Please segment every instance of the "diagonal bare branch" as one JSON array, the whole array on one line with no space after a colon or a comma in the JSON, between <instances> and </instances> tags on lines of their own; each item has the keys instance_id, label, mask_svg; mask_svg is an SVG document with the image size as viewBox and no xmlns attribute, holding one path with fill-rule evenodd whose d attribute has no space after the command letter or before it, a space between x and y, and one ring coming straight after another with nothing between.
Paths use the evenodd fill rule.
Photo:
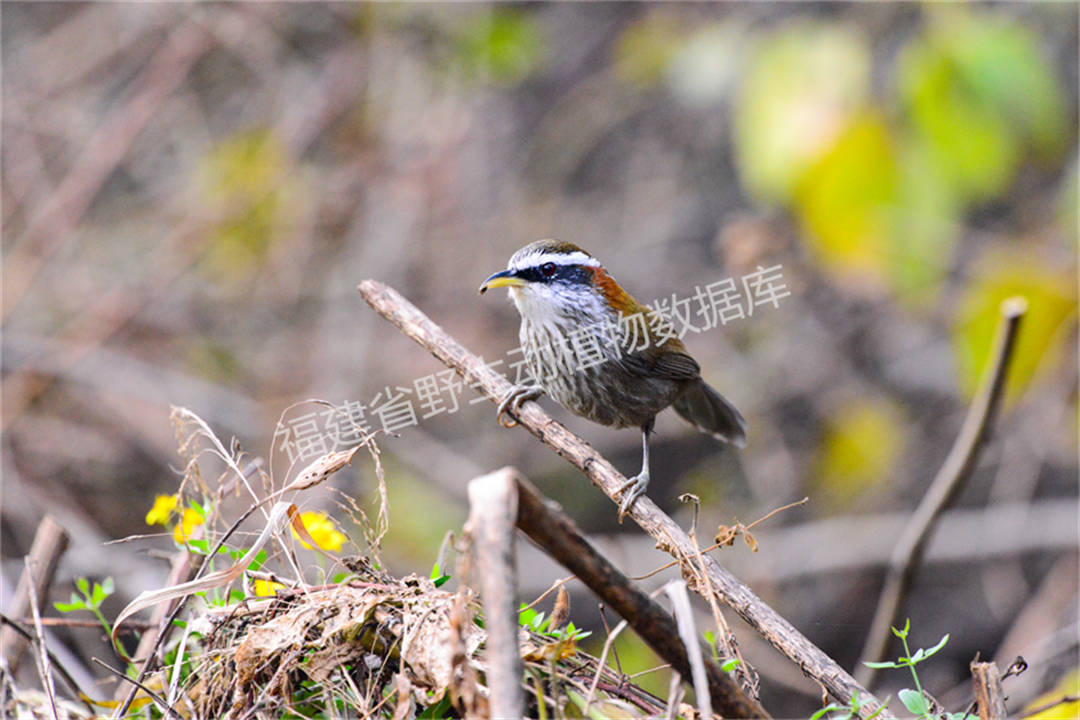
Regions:
<instances>
[{"instance_id":1,"label":"diagonal bare branch","mask_svg":"<svg viewBox=\"0 0 1080 720\"><path fill-rule=\"evenodd\" d=\"M730 607L785 656L792 660L807 676L820 683L833 698L846 705L857 694L860 704L860 717L893 718L874 697L842 668L711 557L704 555L704 570L718 599ZM393 289L374 280L365 280L357 288L371 307L442 362L455 370L496 402L511 388L510 382L486 365ZM522 426L580 470L617 505L616 492L626 484L626 478L590 446L550 417L536 403L523 404L516 416ZM703 596L708 591L694 579L693 566L695 552L688 534L648 498L642 495L627 514L656 541L658 547L679 561L689 587Z\"/></svg>"},{"instance_id":2,"label":"diagonal bare branch","mask_svg":"<svg viewBox=\"0 0 1080 720\"><path fill-rule=\"evenodd\" d=\"M1007 373L1021 320L1027 309L1027 301L1020 297L1012 297L1003 302L989 367L983 376L954 445L905 528L892 554L885 582L863 651L857 676L862 683L870 685L877 671L864 663L883 661L891 636L890 627L898 625L903 602L940 516L957 496L974 469L979 452L989 432L1003 393Z\"/></svg>"}]
</instances>

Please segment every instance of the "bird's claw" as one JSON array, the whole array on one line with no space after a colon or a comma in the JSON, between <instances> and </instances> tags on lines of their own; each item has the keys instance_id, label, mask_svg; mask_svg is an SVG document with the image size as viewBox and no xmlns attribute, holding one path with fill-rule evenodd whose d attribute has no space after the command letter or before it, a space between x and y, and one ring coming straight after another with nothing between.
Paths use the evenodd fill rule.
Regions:
<instances>
[{"instance_id":1,"label":"bird's claw","mask_svg":"<svg viewBox=\"0 0 1080 720\"><path fill-rule=\"evenodd\" d=\"M643 472L630 479L617 490L616 495L624 494L619 507L618 519L620 523L631 508L637 498L644 494L649 483L650 478L647 472Z\"/></svg>"},{"instance_id":2,"label":"bird's claw","mask_svg":"<svg viewBox=\"0 0 1080 720\"><path fill-rule=\"evenodd\" d=\"M502 427L511 428L519 423L514 416L520 409L521 405L525 402L536 399L543 394L542 388L536 386L515 385L507 393L500 402L497 408L497 421Z\"/></svg>"}]
</instances>

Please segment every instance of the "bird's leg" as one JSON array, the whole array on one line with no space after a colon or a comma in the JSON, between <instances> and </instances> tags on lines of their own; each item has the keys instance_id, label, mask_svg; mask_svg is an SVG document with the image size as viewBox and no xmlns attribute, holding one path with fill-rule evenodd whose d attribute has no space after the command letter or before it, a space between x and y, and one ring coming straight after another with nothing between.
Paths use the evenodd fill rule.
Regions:
<instances>
[{"instance_id":1,"label":"bird's leg","mask_svg":"<svg viewBox=\"0 0 1080 720\"><path fill-rule=\"evenodd\" d=\"M517 413L524 402L537 399L543 394L543 389L537 385L515 385L504 395L497 408L497 422L504 427L511 428L518 424L513 415Z\"/></svg>"},{"instance_id":2,"label":"bird's leg","mask_svg":"<svg viewBox=\"0 0 1080 720\"><path fill-rule=\"evenodd\" d=\"M648 439L654 424L655 417L642 426L642 439L643 455L641 472L629 480L618 490L618 494L624 494L619 510L619 521L623 519L637 498L644 493L650 480L649 471L649 443Z\"/></svg>"}]
</instances>

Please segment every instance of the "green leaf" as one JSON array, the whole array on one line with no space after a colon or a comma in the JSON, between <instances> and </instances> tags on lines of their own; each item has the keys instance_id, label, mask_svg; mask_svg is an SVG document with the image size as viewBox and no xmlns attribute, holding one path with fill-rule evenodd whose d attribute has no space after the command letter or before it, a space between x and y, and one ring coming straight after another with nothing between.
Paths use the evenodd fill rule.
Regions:
<instances>
[{"instance_id":1,"label":"green leaf","mask_svg":"<svg viewBox=\"0 0 1080 720\"><path fill-rule=\"evenodd\" d=\"M938 643L930 649L926 650L923 656L924 658L928 658L933 655L939 651L945 646L949 639L949 635L947 632Z\"/></svg>"},{"instance_id":2,"label":"green leaf","mask_svg":"<svg viewBox=\"0 0 1080 720\"><path fill-rule=\"evenodd\" d=\"M204 539L188 539L187 544L188 548L193 552L200 555L207 555L209 552L209 542Z\"/></svg>"},{"instance_id":3,"label":"green leaf","mask_svg":"<svg viewBox=\"0 0 1080 720\"><path fill-rule=\"evenodd\" d=\"M893 669L903 667L892 661L886 661L882 662L864 662L863 664L870 668L879 669Z\"/></svg>"},{"instance_id":4,"label":"green leaf","mask_svg":"<svg viewBox=\"0 0 1080 720\"><path fill-rule=\"evenodd\" d=\"M450 717L453 712L453 707L448 693L444 693L438 702L431 705L426 708L417 716L418 720L433 720Z\"/></svg>"},{"instance_id":5,"label":"green leaf","mask_svg":"<svg viewBox=\"0 0 1080 720\"><path fill-rule=\"evenodd\" d=\"M261 569L265 563L267 555L265 550L259 550L254 556L247 569L250 571L257 571ZM340 582L340 580L334 580L334 582ZM341 575L340 577L345 577L345 575Z\"/></svg>"},{"instance_id":6,"label":"green leaf","mask_svg":"<svg viewBox=\"0 0 1080 720\"><path fill-rule=\"evenodd\" d=\"M740 663L739 658L731 658L721 663L720 669L725 672L732 672Z\"/></svg>"},{"instance_id":7,"label":"green leaf","mask_svg":"<svg viewBox=\"0 0 1080 720\"><path fill-rule=\"evenodd\" d=\"M836 704L830 704L815 712L810 716L809 720L819 720L829 714L829 713L842 711L846 709Z\"/></svg>"},{"instance_id":8,"label":"green leaf","mask_svg":"<svg viewBox=\"0 0 1080 720\"><path fill-rule=\"evenodd\" d=\"M908 618L905 622L904 628L901 630L894 627L891 629L894 635L899 638L906 638L910 629L910 619Z\"/></svg>"},{"instance_id":9,"label":"green leaf","mask_svg":"<svg viewBox=\"0 0 1080 720\"><path fill-rule=\"evenodd\" d=\"M919 717L925 716L929 714L931 707L929 702L925 696L912 689L903 689L898 692L898 698L911 713Z\"/></svg>"},{"instance_id":10,"label":"green leaf","mask_svg":"<svg viewBox=\"0 0 1080 720\"><path fill-rule=\"evenodd\" d=\"M114 580L111 576L107 576L101 583L101 587L106 596L109 596L113 594L115 590L115 585Z\"/></svg>"},{"instance_id":11,"label":"green leaf","mask_svg":"<svg viewBox=\"0 0 1080 720\"><path fill-rule=\"evenodd\" d=\"M94 607L99 607L103 603L107 596L102 586L98 583L94 583L89 602L90 605Z\"/></svg>"},{"instance_id":12,"label":"green leaf","mask_svg":"<svg viewBox=\"0 0 1080 720\"><path fill-rule=\"evenodd\" d=\"M90 597L90 585L89 580L85 577L80 577L76 579L76 586L82 594L86 597Z\"/></svg>"},{"instance_id":13,"label":"green leaf","mask_svg":"<svg viewBox=\"0 0 1080 720\"><path fill-rule=\"evenodd\" d=\"M88 609L84 603L73 595L72 597L72 601L68 603L56 602L52 603L59 612L66 613L81 610Z\"/></svg>"}]
</instances>

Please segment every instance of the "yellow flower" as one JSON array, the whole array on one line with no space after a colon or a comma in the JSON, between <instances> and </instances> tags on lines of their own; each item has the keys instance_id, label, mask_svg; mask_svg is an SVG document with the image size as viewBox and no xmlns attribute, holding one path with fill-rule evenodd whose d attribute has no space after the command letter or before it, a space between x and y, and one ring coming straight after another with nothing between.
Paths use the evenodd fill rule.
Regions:
<instances>
[{"instance_id":1,"label":"yellow flower","mask_svg":"<svg viewBox=\"0 0 1080 720\"><path fill-rule=\"evenodd\" d=\"M195 527L204 523L202 516L198 512L191 508L185 508L183 512L181 520L173 529L173 536L176 543L182 544L191 537Z\"/></svg>"},{"instance_id":2,"label":"yellow flower","mask_svg":"<svg viewBox=\"0 0 1080 720\"><path fill-rule=\"evenodd\" d=\"M145 520L148 525L165 525L168 521L179 500L178 495L160 495L156 496L153 506L147 514Z\"/></svg>"},{"instance_id":3,"label":"yellow flower","mask_svg":"<svg viewBox=\"0 0 1080 720\"><path fill-rule=\"evenodd\" d=\"M271 597L276 595L277 591L286 587L281 583L270 581L263 579L255 579L253 585L253 589L255 596L264 597Z\"/></svg>"},{"instance_id":4,"label":"yellow flower","mask_svg":"<svg viewBox=\"0 0 1080 720\"><path fill-rule=\"evenodd\" d=\"M332 519L330 519L326 513L310 511L301 514L301 519L308 533L320 548L329 551L338 551L347 539L345 535L338 531ZM301 541L302 546L309 549L311 546L305 542ZM292 530L294 538L300 539L295 529Z\"/></svg>"}]
</instances>

